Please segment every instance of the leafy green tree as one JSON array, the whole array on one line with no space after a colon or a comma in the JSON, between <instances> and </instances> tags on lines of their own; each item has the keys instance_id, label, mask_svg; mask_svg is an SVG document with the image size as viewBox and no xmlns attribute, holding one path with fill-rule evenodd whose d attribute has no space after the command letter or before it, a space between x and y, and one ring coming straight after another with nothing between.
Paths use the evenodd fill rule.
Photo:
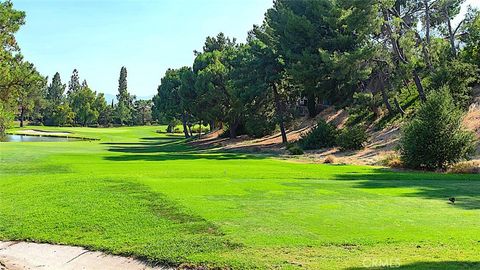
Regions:
<instances>
[{"instance_id":1,"label":"leafy green tree","mask_svg":"<svg viewBox=\"0 0 480 270\"><path fill-rule=\"evenodd\" d=\"M146 125L146 124L151 122L152 118L152 101L150 100L136 100L134 104L135 112L135 124L140 125Z\"/></svg>"},{"instance_id":2,"label":"leafy green tree","mask_svg":"<svg viewBox=\"0 0 480 270\"><path fill-rule=\"evenodd\" d=\"M44 96L43 90L45 89L46 79L39 74L31 63L25 62L20 66L21 77L24 78L21 82L19 86L18 94L17 99L17 104L19 109L19 113L20 127L23 127L25 118L30 116L34 112L35 106L39 107L43 104Z\"/></svg>"},{"instance_id":3,"label":"leafy green tree","mask_svg":"<svg viewBox=\"0 0 480 270\"><path fill-rule=\"evenodd\" d=\"M469 157L469 154L473 153L475 149L475 138L472 132L465 130L462 125L463 112L455 105L449 90L445 87L437 91L432 91L428 98L426 103L422 104L415 117L404 128L400 142L400 148L401 158L404 164L409 168L436 169L444 169L453 164Z\"/></svg>"},{"instance_id":4,"label":"leafy green tree","mask_svg":"<svg viewBox=\"0 0 480 270\"><path fill-rule=\"evenodd\" d=\"M480 11L476 10L470 9L466 16L465 23L463 24L462 35L462 41L464 45L464 48L462 52L462 58L464 61L472 63L480 67Z\"/></svg>"},{"instance_id":5,"label":"leafy green tree","mask_svg":"<svg viewBox=\"0 0 480 270\"><path fill-rule=\"evenodd\" d=\"M87 86L82 86L79 90L71 94L72 109L75 114L75 122L82 125L82 126L86 126L90 124L96 123L98 118L99 113L94 108L96 98L96 94Z\"/></svg>"},{"instance_id":6,"label":"leafy green tree","mask_svg":"<svg viewBox=\"0 0 480 270\"><path fill-rule=\"evenodd\" d=\"M159 86L157 90L157 95L153 98L154 106L154 110L158 111L157 115L162 115L167 122L174 122L175 119L179 119L182 121L183 129L184 134L186 138L190 138L190 133L188 131L188 116L182 105L182 102L179 95L179 90L181 86L180 71L173 69L168 69L163 77Z\"/></svg>"},{"instance_id":7,"label":"leafy green tree","mask_svg":"<svg viewBox=\"0 0 480 270\"><path fill-rule=\"evenodd\" d=\"M227 121L227 111L230 104L229 95L227 90L228 68L224 62L222 62L223 56L221 51L214 51L212 52L205 52L197 55L193 65L193 71L195 75L195 87L197 99L197 106L203 110L198 114L204 119L222 123ZM234 135L239 123L232 118L229 126L232 136Z\"/></svg>"},{"instance_id":8,"label":"leafy green tree","mask_svg":"<svg viewBox=\"0 0 480 270\"><path fill-rule=\"evenodd\" d=\"M73 124L74 114L66 98L65 93L66 85L62 83L61 78L59 73L57 72L52 79L51 84L47 87L46 100L46 105L43 111L44 124L48 125L57 126L63 126Z\"/></svg>"},{"instance_id":9,"label":"leafy green tree","mask_svg":"<svg viewBox=\"0 0 480 270\"><path fill-rule=\"evenodd\" d=\"M436 28L447 37L450 43L451 54L453 57L457 57L458 48L457 39L456 37L461 25L463 22L454 28L453 21L458 14L460 13L462 4L464 4L465 0L437 0L432 3L431 11L432 9L431 22L432 26Z\"/></svg>"},{"instance_id":10,"label":"leafy green tree","mask_svg":"<svg viewBox=\"0 0 480 270\"><path fill-rule=\"evenodd\" d=\"M111 106L107 105L104 94L102 93L98 93L95 98L93 105L93 109L98 113L98 121L97 119L98 124L103 126L107 126L112 123L113 119L113 111Z\"/></svg>"},{"instance_id":11,"label":"leafy green tree","mask_svg":"<svg viewBox=\"0 0 480 270\"><path fill-rule=\"evenodd\" d=\"M47 125L60 126L67 126L72 124L74 120L75 116L75 114L72 110L69 104L65 102L62 103L53 109L51 116L48 119Z\"/></svg>"},{"instance_id":12,"label":"leafy green tree","mask_svg":"<svg viewBox=\"0 0 480 270\"><path fill-rule=\"evenodd\" d=\"M17 43L14 35L25 22L25 12L14 10L12 1L1 1L0 4L0 136L5 133L6 128L10 126L14 118L14 114L17 109L16 105L18 95L22 81L26 78L22 77L25 75L22 71L23 59L20 54L20 49Z\"/></svg>"},{"instance_id":13,"label":"leafy green tree","mask_svg":"<svg viewBox=\"0 0 480 270\"><path fill-rule=\"evenodd\" d=\"M287 70L297 84L302 86L304 94L308 100L308 110L311 117L315 116L317 112L316 100L328 100L333 101L351 96L359 80L352 80L354 74L360 70L357 64L364 62L357 60L359 54L365 53L362 49L374 31L376 18L378 17L373 0L363 1L342 1L320 0L316 1L304 0L293 1L287 0L276 0L273 7L267 11L264 26L273 46L285 61ZM350 73L342 72L347 69ZM344 96L341 92L347 92Z\"/></svg>"}]
</instances>

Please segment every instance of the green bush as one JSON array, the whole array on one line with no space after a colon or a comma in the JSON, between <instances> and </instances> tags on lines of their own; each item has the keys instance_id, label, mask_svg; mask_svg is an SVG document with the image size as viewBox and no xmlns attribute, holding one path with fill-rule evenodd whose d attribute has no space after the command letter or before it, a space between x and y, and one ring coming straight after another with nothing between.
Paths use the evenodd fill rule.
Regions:
<instances>
[{"instance_id":1,"label":"green bush","mask_svg":"<svg viewBox=\"0 0 480 270\"><path fill-rule=\"evenodd\" d=\"M200 131L200 125L196 124L198 125L195 125L191 127L191 131L194 133L199 133ZM209 127L207 126L202 125L201 128L202 133L205 133L209 132Z\"/></svg>"},{"instance_id":2,"label":"green bush","mask_svg":"<svg viewBox=\"0 0 480 270\"><path fill-rule=\"evenodd\" d=\"M291 155L300 155L304 154L304 151L297 145L293 145L295 146L292 146L287 149Z\"/></svg>"},{"instance_id":3,"label":"green bush","mask_svg":"<svg viewBox=\"0 0 480 270\"><path fill-rule=\"evenodd\" d=\"M410 122L405 125L400 142L400 152L402 161L406 167L419 169L445 169L450 165L465 159L475 150L475 138L472 132L467 131L462 125L463 112L456 106L448 88L444 87L437 91L433 91L428 97L427 100L419 109L416 115Z\"/></svg>"},{"instance_id":4,"label":"green bush","mask_svg":"<svg viewBox=\"0 0 480 270\"><path fill-rule=\"evenodd\" d=\"M331 147L335 145L336 138L338 134L338 130L333 124L329 123L322 119L318 122L316 126L307 133L302 136L299 142L300 146L304 149L308 150L313 149L318 149L327 147Z\"/></svg>"},{"instance_id":5,"label":"green bush","mask_svg":"<svg viewBox=\"0 0 480 270\"><path fill-rule=\"evenodd\" d=\"M343 150L358 150L363 148L364 147L364 143L367 141L368 137L365 128L360 126L356 126L356 127L345 128L341 130L340 134L338 136L336 141L338 146Z\"/></svg>"}]
</instances>

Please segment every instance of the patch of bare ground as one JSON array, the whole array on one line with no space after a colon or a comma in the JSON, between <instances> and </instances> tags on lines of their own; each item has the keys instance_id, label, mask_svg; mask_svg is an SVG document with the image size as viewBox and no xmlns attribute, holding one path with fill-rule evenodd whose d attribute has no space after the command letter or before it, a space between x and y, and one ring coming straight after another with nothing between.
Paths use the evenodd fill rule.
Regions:
<instances>
[{"instance_id":1,"label":"patch of bare ground","mask_svg":"<svg viewBox=\"0 0 480 270\"><path fill-rule=\"evenodd\" d=\"M0 242L0 270L26 270L45 269L49 270L66 269L115 270L113 269L145 270L149 269L153 270L168 269L173 269L156 266L150 266L133 258L109 255L101 252L93 252L80 247L22 242Z\"/></svg>"},{"instance_id":2,"label":"patch of bare ground","mask_svg":"<svg viewBox=\"0 0 480 270\"><path fill-rule=\"evenodd\" d=\"M474 90L474 98L473 102L470 106L468 111L464 119L464 125L469 129L475 132L476 135L480 142L480 140L480 86L477 86ZM477 145L477 149L475 159L480 161L480 143Z\"/></svg>"}]
</instances>

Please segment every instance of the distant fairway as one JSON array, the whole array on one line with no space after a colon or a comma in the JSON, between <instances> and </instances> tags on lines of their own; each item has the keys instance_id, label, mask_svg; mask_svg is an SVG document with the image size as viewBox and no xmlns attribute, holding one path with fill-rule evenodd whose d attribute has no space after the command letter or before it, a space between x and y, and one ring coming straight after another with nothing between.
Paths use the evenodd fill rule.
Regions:
<instances>
[{"instance_id":1,"label":"distant fairway","mask_svg":"<svg viewBox=\"0 0 480 270\"><path fill-rule=\"evenodd\" d=\"M200 265L239 268L284 268L333 269L338 268L367 269L380 266L401 266L407 269L447 269L480 268L480 175L444 175L428 173L397 173L374 167L306 164L278 160L267 156L217 152L212 150L196 150L186 145L180 137L154 132L165 127L95 128L44 128L45 130L70 131L79 137L99 138L100 141L0 143L0 240L22 240L83 246L93 250L102 250L114 254L131 255L154 262L170 265ZM452 195L458 199L454 205L447 202Z\"/></svg>"}]
</instances>

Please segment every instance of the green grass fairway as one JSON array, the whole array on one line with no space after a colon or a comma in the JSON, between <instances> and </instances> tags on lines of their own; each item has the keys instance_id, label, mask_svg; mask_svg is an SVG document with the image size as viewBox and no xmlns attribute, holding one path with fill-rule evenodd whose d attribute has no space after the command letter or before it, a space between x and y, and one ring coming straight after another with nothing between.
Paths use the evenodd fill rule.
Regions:
<instances>
[{"instance_id":1,"label":"green grass fairway","mask_svg":"<svg viewBox=\"0 0 480 270\"><path fill-rule=\"evenodd\" d=\"M307 164L279 160L266 156L199 150L189 147L178 137L155 133L161 127L102 128L48 128L44 130L66 130L83 137L99 138L99 141L16 143L0 143L0 240L21 240L76 245L116 254L131 255L162 264L237 268L316 269L367 269L385 266L398 266L402 269L449 269L480 268L480 175L444 175L429 173L398 173L375 167ZM454 205L447 203L452 195L459 201Z\"/></svg>"}]
</instances>

